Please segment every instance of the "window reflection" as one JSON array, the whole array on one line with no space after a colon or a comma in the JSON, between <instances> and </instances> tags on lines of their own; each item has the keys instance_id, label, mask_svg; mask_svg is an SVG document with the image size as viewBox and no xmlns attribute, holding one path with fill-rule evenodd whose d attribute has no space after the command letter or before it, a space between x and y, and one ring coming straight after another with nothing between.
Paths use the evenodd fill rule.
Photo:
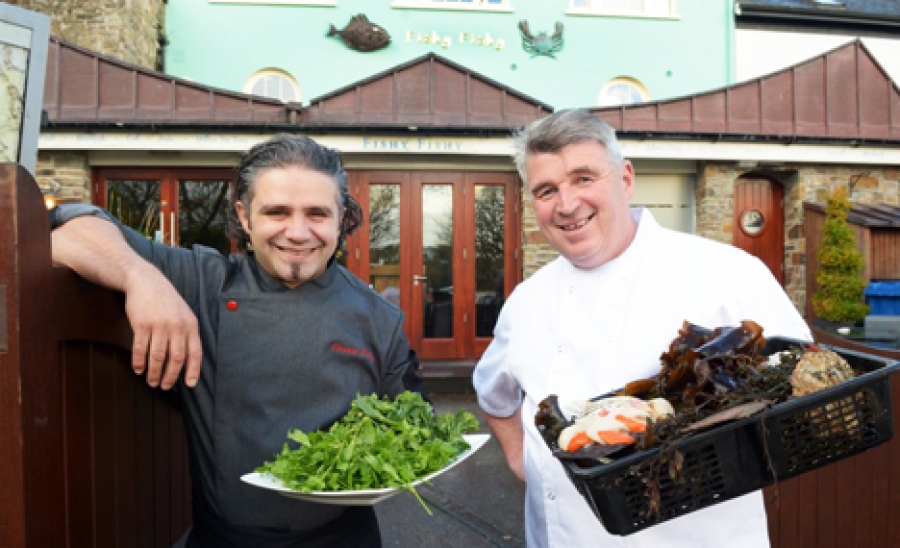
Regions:
<instances>
[{"instance_id":1,"label":"window reflection","mask_svg":"<svg viewBox=\"0 0 900 548\"><path fill-rule=\"evenodd\" d=\"M425 185L422 192L423 216L423 275L427 277L424 296L423 338L448 338L453 336L453 227L452 185Z\"/></svg>"},{"instance_id":2,"label":"window reflection","mask_svg":"<svg viewBox=\"0 0 900 548\"><path fill-rule=\"evenodd\" d=\"M375 290L387 300L400 307L400 284L399 275L400 271L399 194L399 185L371 185L369 192L369 218L370 282Z\"/></svg>"},{"instance_id":3,"label":"window reflection","mask_svg":"<svg viewBox=\"0 0 900 548\"><path fill-rule=\"evenodd\" d=\"M179 198L178 223L178 241L180 246L190 249L196 244L212 247L227 255L231 253L231 243L228 232L228 209L231 203L231 181L182 181L178 185Z\"/></svg>"},{"instance_id":4,"label":"window reflection","mask_svg":"<svg viewBox=\"0 0 900 548\"><path fill-rule=\"evenodd\" d=\"M504 187L498 186L476 185L475 192L476 282L476 337L491 337L504 300L505 290L504 266L505 220Z\"/></svg>"},{"instance_id":5,"label":"window reflection","mask_svg":"<svg viewBox=\"0 0 900 548\"><path fill-rule=\"evenodd\" d=\"M161 181L135 180L108 180L107 185L107 208L113 216L125 225L135 230L150 239L161 239L163 235L156 235L160 228L159 216L160 194Z\"/></svg>"}]
</instances>

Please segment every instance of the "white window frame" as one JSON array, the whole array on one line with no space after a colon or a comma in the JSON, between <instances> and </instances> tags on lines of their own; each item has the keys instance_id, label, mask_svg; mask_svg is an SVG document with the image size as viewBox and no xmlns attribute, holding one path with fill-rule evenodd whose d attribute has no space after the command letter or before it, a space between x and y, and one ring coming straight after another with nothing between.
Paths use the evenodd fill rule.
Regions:
<instances>
[{"instance_id":1,"label":"white window frame","mask_svg":"<svg viewBox=\"0 0 900 548\"><path fill-rule=\"evenodd\" d=\"M450 10L457 11L479 11L502 12L513 12L512 0L502 0L498 3L488 3L488 0L474 0L468 1L458 0L394 0L391 4L391 8L404 9Z\"/></svg>"},{"instance_id":2,"label":"white window frame","mask_svg":"<svg viewBox=\"0 0 900 548\"><path fill-rule=\"evenodd\" d=\"M337 6L337 0L206 0L212 4L257 4L262 5L266 4L281 5L319 6Z\"/></svg>"},{"instance_id":3,"label":"white window frame","mask_svg":"<svg viewBox=\"0 0 900 548\"><path fill-rule=\"evenodd\" d=\"M245 94L253 94L253 88L259 81L271 76L276 76L281 78L290 85L294 92L296 97L293 101L285 101L279 98L275 98L263 95L255 95L260 97L264 97L277 100L281 100L284 102L293 102L297 103L302 102L302 90L297 82L288 72L281 69L273 68L266 68L254 72L246 81L242 89Z\"/></svg>"},{"instance_id":4,"label":"white window frame","mask_svg":"<svg viewBox=\"0 0 900 548\"><path fill-rule=\"evenodd\" d=\"M680 19L677 8L678 0L636 0L642 5L638 10L618 9L614 7L607 7L605 4L609 2L615 2L617 0L579 0L587 4L584 6L576 6L576 0L568 0L568 7L565 12L568 15L602 16L615 17L629 17L663 19ZM647 4L665 4L667 7L667 13L657 12L648 12Z\"/></svg>"},{"instance_id":5,"label":"white window frame","mask_svg":"<svg viewBox=\"0 0 900 548\"><path fill-rule=\"evenodd\" d=\"M651 98L648 90L640 81L634 78L625 76L621 76L610 79L602 86L598 94L598 106L603 107L615 106L633 104L638 104L649 101ZM614 86L622 84L627 85L641 96L641 101L638 103L611 103L603 100L606 96L607 91Z\"/></svg>"}]
</instances>

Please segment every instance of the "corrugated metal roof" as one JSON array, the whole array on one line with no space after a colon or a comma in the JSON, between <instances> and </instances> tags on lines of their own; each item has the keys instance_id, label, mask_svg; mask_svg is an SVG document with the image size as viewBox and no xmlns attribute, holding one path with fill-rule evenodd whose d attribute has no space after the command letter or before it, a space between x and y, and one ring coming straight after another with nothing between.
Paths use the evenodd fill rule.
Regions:
<instances>
[{"instance_id":1,"label":"corrugated metal roof","mask_svg":"<svg viewBox=\"0 0 900 548\"><path fill-rule=\"evenodd\" d=\"M304 124L334 126L363 124L369 127L400 127L435 128L439 127L512 129L523 126L553 111L552 107L433 53L429 53L313 100L300 116Z\"/></svg>"},{"instance_id":2,"label":"corrugated metal roof","mask_svg":"<svg viewBox=\"0 0 900 548\"><path fill-rule=\"evenodd\" d=\"M609 123L625 137L630 134L685 137L712 136L725 139L770 138L787 141L802 140L818 140L860 143L865 142L900 143L900 90L861 41L857 40L796 65L768 75L720 89L679 98L654 102L592 109L594 113Z\"/></svg>"},{"instance_id":3,"label":"corrugated metal roof","mask_svg":"<svg viewBox=\"0 0 900 548\"><path fill-rule=\"evenodd\" d=\"M552 107L433 54L428 54L315 99L309 107L304 108L298 103L285 104L278 100L218 89L143 68L88 50L54 37L50 44L43 102L51 127L110 126L165 126L170 127L311 129L410 128L445 130L508 131L522 126L553 111Z\"/></svg>"},{"instance_id":4,"label":"corrugated metal roof","mask_svg":"<svg viewBox=\"0 0 900 548\"><path fill-rule=\"evenodd\" d=\"M861 226L875 228L895 228L900 229L900 206L896 206L883 204L853 204L848 214L848 222ZM812 202L804 202L803 206L805 210L810 210L825 214L825 205Z\"/></svg>"},{"instance_id":5,"label":"corrugated metal roof","mask_svg":"<svg viewBox=\"0 0 900 548\"><path fill-rule=\"evenodd\" d=\"M216 89L129 64L109 56L105 56L53 37L50 41L42 107L47 111L51 124L183 124L222 125L245 124L256 125L285 123L289 121L291 108L277 100Z\"/></svg>"},{"instance_id":6,"label":"corrugated metal roof","mask_svg":"<svg viewBox=\"0 0 900 548\"><path fill-rule=\"evenodd\" d=\"M43 99L51 127L122 127L149 126L299 130L405 129L411 127L441 131L509 132L553 111L551 107L437 55L428 54L315 99L309 107L210 87L139 67L52 38ZM797 141L812 140L855 144L900 142L900 90L861 42L855 41L784 70L732 86L680 98L641 104L591 109L627 138L635 136Z\"/></svg>"}]
</instances>

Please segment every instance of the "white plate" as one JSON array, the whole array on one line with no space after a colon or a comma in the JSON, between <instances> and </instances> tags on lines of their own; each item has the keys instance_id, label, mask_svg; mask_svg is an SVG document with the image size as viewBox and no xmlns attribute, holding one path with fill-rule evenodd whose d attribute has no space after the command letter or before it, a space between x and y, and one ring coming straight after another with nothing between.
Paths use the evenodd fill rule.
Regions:
<instances>
[{"instance_id":1,"label":"white plate","mask_svg":"<svg viewBox=\"0 0 900 548\"><path fill-rule=\"evenodd\" d=\"M269 475L254 472L242 476L241 480L251 485L275 491L286 497L324 504L355 506L364 506L373 505L389 498L403 491L403 488L388 488L367 490L337 491L301 492L285 487L280 480ZM465 440L470 444L470 448L462 453L448 465L426 477L412 483L413 486L434 478L452 468L470 456L487 442L490 437L488 434L464 435Z\"/></svg>"}]
</instances>

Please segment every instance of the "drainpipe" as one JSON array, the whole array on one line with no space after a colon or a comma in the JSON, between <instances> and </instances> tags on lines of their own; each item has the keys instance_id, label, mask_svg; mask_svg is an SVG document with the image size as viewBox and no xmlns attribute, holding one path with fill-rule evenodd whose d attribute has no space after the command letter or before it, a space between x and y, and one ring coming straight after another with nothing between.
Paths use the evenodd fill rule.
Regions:
<instances>
[{"instance_id":1,"label":"drainpipe","mask_svg":"<svg viewBox=\"0 0 900 548\"><path fill-rule=\"evenodd\" d=\"M170 43L164 32L161 25L157 25L157 33L158 51L157 55L156 70L165 73L165 52L166 46Z\"/></svg>"},{"instance_id":2,"label":"drainpipe","mask_svg":"<svg viewBox=\"0 0 900 548\"><path fill-rule=\"evenodd\" d=\"M726 35L726 49L728 55L726 71L727 85L732 85L735 81L735 75L736 71L735 67L737 54L735 49L736 17L741 14L741 9L739 1L725 3L728 7L725 15L726 19L725 23Z\"/></svg>"}]
</instances>

